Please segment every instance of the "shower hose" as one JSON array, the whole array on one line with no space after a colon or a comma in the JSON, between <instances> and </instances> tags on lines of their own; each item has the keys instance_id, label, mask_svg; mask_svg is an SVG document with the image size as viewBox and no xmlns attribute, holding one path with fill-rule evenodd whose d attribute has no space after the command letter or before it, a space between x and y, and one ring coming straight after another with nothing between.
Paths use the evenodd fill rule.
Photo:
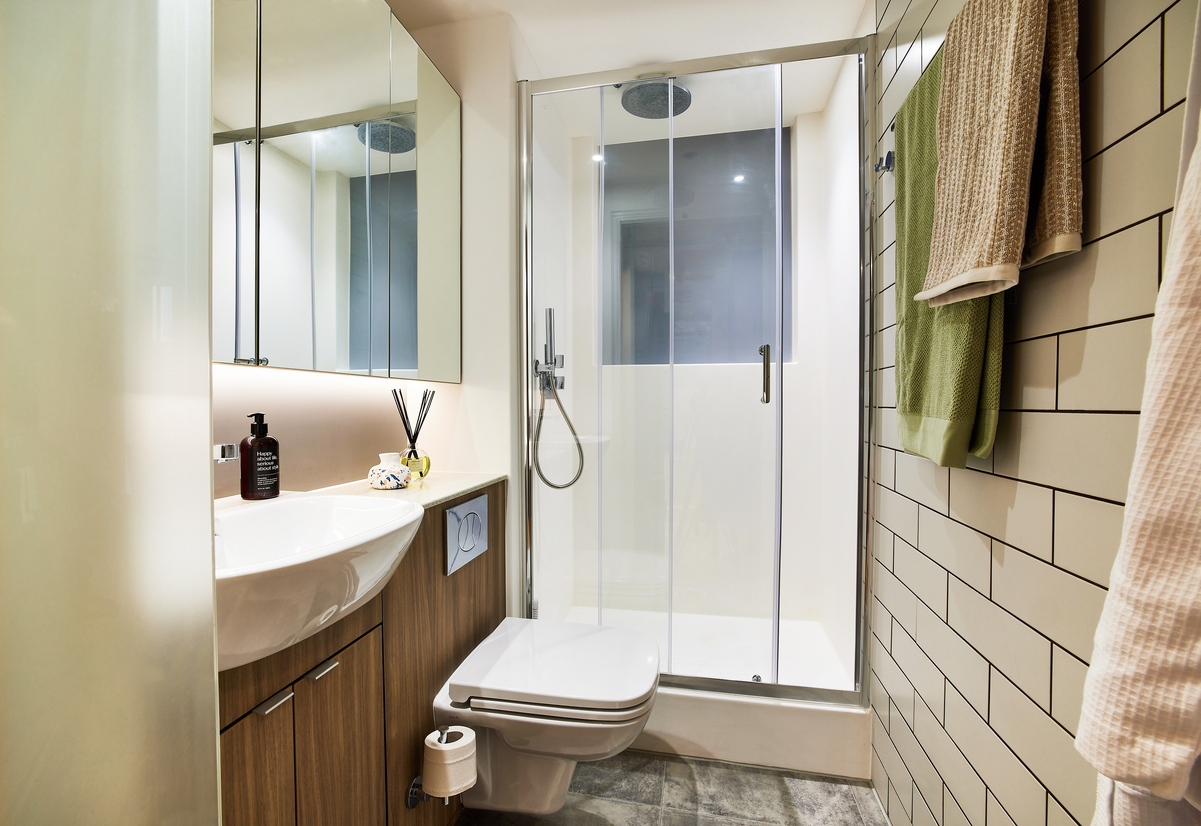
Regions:
<instances>
[{"instance_id":1,"label":"shower hose","mask_svg":"<svg viewBox=\"0 0 1201 826\"><path fill-rule=\"evenodd\" d=\"M568 415L557 393L554 377L550 376L542 381L542 390L540 394L540 403L533 436L533 461L534 467L539 477L546 485L554 489L565 489L576 483L582 474L584 467L584 454L580 440ZM563 484L557 484L546 478L539 464L539 446L541 429L545 415L545 400L548 389L552 395L567 425L575 444L578 456L578 467L574 476L567 482Z\"/></svg>"}]
</instances>

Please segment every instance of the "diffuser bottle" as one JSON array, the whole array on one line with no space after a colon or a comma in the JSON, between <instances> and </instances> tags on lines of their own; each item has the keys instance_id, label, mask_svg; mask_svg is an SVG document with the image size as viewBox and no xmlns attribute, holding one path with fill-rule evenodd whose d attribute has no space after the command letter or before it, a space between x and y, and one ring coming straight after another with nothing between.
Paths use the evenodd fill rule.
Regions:
<instances>
[{"instance_id":1,"label":"diffuser bottle","mask_svg":"<svg viewBox=\"0 0 1201 826\"><path fill-rule=\"evenodd\" d=\"M277 497L280 491L279 479L280 475L279 444L276 439L267 435L268 429L264 413L254 413L247 416L254 419L251 428L251 435L242 440L240 447L241 467L241 498L249 500L259 500Z\"/></svg>"},{"instance_id":2,"label":"diffuser bottle","mask_svg":"<svg viewBox=\"0 0 1201 826\"><path fill-rule=\"evenodd\" d=\"M407 466L414 481L422 479L430 473L431 461L429 455L417 446L418 438L433 401L435 391L429 390L423 391L421 406L416 419L411 419L402 392L393 388L392 394L408 440L408 446L400 455L401 461Z\"/></svg>"}]
</instances>

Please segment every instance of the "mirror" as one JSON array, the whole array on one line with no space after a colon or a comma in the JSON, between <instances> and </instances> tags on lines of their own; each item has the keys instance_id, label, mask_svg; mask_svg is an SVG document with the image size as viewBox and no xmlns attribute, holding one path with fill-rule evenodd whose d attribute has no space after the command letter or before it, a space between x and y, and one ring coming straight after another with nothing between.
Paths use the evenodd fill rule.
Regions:
<instances>
[{"instance_id":1,"label":"mirror","mask_svg":"<svg viewBox=\"0 0 1201 826\"><path fill-rule=\"evenodd\" d=\"M451 382L460 381L460 99L381 0L215 0L213 208L213 352L215 361Z\"/></svg>"}]
</instances>

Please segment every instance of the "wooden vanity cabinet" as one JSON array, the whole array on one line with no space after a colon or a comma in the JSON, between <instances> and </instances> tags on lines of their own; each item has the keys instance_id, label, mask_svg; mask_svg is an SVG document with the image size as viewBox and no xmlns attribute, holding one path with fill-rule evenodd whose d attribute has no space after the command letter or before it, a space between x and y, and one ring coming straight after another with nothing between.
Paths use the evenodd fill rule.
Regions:
<instances>
[{"instance_id":1,"label":"wooden vanity cabinet","mask_svg":"<svg viewBox=\"0 0 1201 826\"><path fill-rule=\"evenodd\" d=\"M457 799L448 807L435 800L409 810L405 804L410 781L420 771L425 736L433 728L432 699L460 661L499 624L505 615L505 534L506 482L502 481L428 508L412 544L384 590L366 605L311 637L259 661L219 673L223 823L232 826L449 826L460 810ZM446 509L486 493L489 497L488 550L451 575L446 575Z\"/></svg>"},{"instance_id":2,"label":"wooden vanity cabinet","mask_svg":"<svg viewBox=\"0 0 1201 826\"><path fill-rule=\"evenodd\" d=\"M376 628L294 684L296 808L297 826L384 826L386 818L381 627Z\"/></svg>"},{"instance_id":3,"label":"wooden vanity cabinet","mask_svg":"<svg viewBox=\"0 0 1201 826\"><path fill-rule=\"evenodd\" d=\"M261 826L268 824L291 826L296 823L295 813L294 726L291 700L285 700L266 714L251 712L220 734L220 744L222 783L222 821L225 826Z\"/></svg>"},{"instance_id":4,"label":"wooden vanity cabinet","mask_svg":"<svg viewBox=\"0 0 1201 826\"><path fill-rule=\"evenodd\" d=\"M386 819L382 642L379 625L268 699L221 733L223 824L231 826L384 826Z\"/></svg>"}]
</instances>

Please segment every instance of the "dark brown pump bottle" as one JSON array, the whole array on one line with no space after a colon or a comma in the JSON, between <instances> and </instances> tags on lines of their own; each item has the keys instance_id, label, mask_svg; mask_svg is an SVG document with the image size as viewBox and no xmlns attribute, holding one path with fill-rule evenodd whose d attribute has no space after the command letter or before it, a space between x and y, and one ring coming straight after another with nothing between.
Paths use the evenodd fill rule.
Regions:
<instances>
[{"instance_id":1,"label":"dark brown pump bottle","mask_svg":"<svg viewBox=\"0 0 1201 826\"><path fill-rule=\"evenodd\" d=\"M251 426L251 435L242 440L240 447L241 469L241 498L249 500L259 500L277 497L280 492L279 479L280 475L279 444L275 438L267 436L268 429L264 413L254 413L247 416L255 420Z\"/></svg>"}]
</instances>

